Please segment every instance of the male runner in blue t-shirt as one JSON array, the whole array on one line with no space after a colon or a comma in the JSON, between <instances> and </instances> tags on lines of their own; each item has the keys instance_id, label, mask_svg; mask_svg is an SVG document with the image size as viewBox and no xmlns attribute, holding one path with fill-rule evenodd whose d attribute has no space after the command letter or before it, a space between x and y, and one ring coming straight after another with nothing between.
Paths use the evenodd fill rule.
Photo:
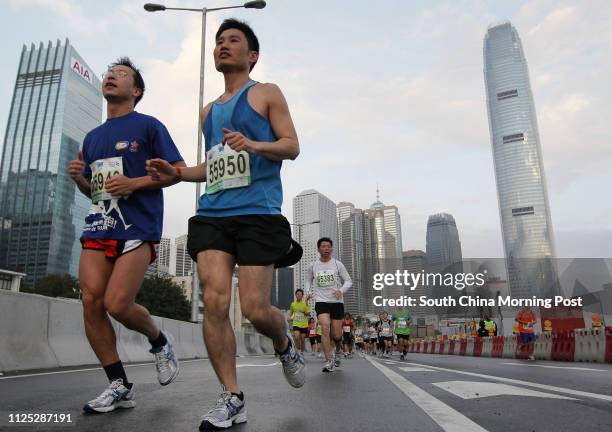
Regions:
<instances>
[{"instance_id":1,"label":"male runner in blue t-shirt","mask_svg":"<svg viewBox=\"0 0 612 432\"><path fill-rule=\"evenodd\" d=\"M160 384L167 385L176 378L179 370L178 362L173 351L171 334L160 331L145 307L134 302L148 266L156 257L156 249L161 237L163 217L163 196L161 188L174 183L170 181L155 182L146 174L146 160L158 157L167 159L175 166L185 166L182 158L164 125L155 118L133 111L143 95L145 87L141 74L128 58L122 58L110 66L103 78L102 91L107 103L107 121L87 134L77 160L70 161L69 173L82 193L92 200L91 210L86 219L81 241L83 248L80 259L79 276L84 314L85 330L89 343L104 368L110 383L100 396L86 403L83 409L87 412L107 412L119 408L129 408L135 406L133 386L128 380L116 348L116 336L108 316L109 314L126 327L145 335L151 343Z\"/></svg>"},{"instance_id":2,"label":"male runner in blue t-shirt","mask_svg":"<svg viewBox=\"0 0 612 432\"><path fill-rule=\"evenodd\" d=\"M270 291L274 267L289 266L301 258L301 247L292 241L289 223L281 214L282 190L280 171L282 160L297 158L299 151L298 140L285 98L277 85L260 83L250 80L249 73L259 58L259 43L251 28L242 22L231 19L223 22L217 33L214 51L215 67L224 75L225 93L202 109L200 114L206 143L206 162L194 167L177 170L161 159L149 161L148 166L151 177L167 181L178 178L184 181L199 182L206 181L206 193L201 197L197 214L189 220L188 247L190 255L197 263L199 276L204 288L204 337L209 357L223 388L216 406L203 416L200 425L200 430L215 430L246 421L245 401L236 379L235 339L229 316L232 275L235 264L239 265L239 287L242 312L258 331L271 338L276 351L280 358L285 376L293 387L302 387L305 379L303 355L295 348L283 314L270 304Z\"/></svg>"}]
</instances>

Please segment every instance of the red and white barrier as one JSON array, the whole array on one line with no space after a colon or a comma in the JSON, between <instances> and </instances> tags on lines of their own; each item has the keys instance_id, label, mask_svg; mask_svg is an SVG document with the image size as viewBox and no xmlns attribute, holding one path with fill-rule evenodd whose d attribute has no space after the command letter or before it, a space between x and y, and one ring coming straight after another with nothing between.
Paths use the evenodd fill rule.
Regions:
<instances>
[{"instance_id":1,"label":"red and white barrier","mask_svg":"<svg viewBox=\"0 0 612 432\"><path fill-rule=\"evenodd\" d=\"M532 355L538 360L577 361L590 362L612 362L612 326L602 328L596 328L569 330L552 333L539 334L534 342ZM527 359L530 354L527 350L527 344L522 344L519 335L499 336L482 338L478 337L460 340L428 341L415 342L410 348L410 352L417 353L456 355Z\"/></svg>"}]
</instances>

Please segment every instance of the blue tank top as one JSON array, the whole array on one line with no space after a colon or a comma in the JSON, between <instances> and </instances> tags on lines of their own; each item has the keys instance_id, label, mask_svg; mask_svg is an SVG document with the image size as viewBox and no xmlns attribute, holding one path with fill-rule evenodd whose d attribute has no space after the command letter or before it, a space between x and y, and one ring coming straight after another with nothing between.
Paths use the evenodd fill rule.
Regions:
<instances>
[{"instance_id":1,"label":"blue tank top","mask_svg":"<svg viewBox=\"0 0 612 432\"><path fill-rule=\"evenodd\" d=\"M200 198L197 214L201 216L214 217L222 217L253 214L280 214L283 194L280 173L282 162L278 161L272 161L259 154L249 154L250 163L251 185L243 187L223 190L213 194L203 194ZM251 80L228 101L224 103L214 102L202 126L205 142L205 148L206 152L223 141L223 128L239 132L251 140L261 142L273 142L277 140L269 121L251 107L247 98L249 89L258 82Z\"/></svg>"}]
</instances>

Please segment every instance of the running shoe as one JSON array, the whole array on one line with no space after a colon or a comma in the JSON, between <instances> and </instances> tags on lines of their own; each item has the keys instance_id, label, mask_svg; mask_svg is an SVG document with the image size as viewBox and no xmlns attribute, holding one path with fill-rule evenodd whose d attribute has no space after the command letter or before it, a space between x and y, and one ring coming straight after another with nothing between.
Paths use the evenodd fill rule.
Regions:
<instances>
[{"instance_id":1,"label":"running shoe","mask_svg":"<svg viewBox=\"0 0 612 432\"><path fill-rule=\"evenodd\" d=\"M163 332L168 342L164 346L157 348L152 348L149 352L155 355L155 364L157 371L158 382L163 386L170 384L178 375L179 371L179 363L173 350L173 336L169 333Z\"/></svg>"},{"instance_id":2,"label":"running shoe","mask_svg":"<svg viewBox=\"0 0 612 432\"><path fill-rule=\"evenodd\" d=\"M299 351L295 349L293 339L291 334L289 331L287 334L289 345L287 352L284 354L279 356L280 362L281 360L284 375L288 382L293 387L298 388L303 386L305 381L305 364L303 356Z\"/></svg>"},{"instance_id":3,"label":"running shoe","mask_svg":"<svg viewBox=\"0 0 612 432\"><path fill-rule=\"evenodd\" d=\"M405 360L405 358L404 354L401 354L400 356L400 360Z\"/></svg>"},{"instance_id":4,"label":"running shoe","mask_svg":"<svg viewBox=\"0 0 612 432\"><path fill-rule=\"evenodd\" d=\"M330 373L334 371L334 364L333 359L330 361L325 363L324 368L323 366L322 372L326 373Z\"/></svg>"},{"instance_id":5,"label":"running shoe","mask_svg":"<svg viewBox=\"0 0 612 432\"><path fill-rule=\"evenodd\" d=\"M335 351L333 353L332 360L334 364L335 369L336 368L340 367L341 363L340 357L339 357Z\"/></svg>"},{"instance_id":6,"label":"running shoe","mask_svg":"<svg viewBox=\"0 0 612 432\"><path fill-rule=\"evenodd\" d=\"M222 391L220 394L215 406L202 416L199 431L210 431L230 428L233 424L240 423L245 423L247 420L247 413L244 400L233 394L228 391L222 385Z\"/></svg>"},{"instance_id":7,"label":"running shoe","mask_svg":"<svg viewBox=\"0 0 612 432\"><path fill-rule=\"evenodd\" d=\"M123 385L123 380L119 378L111 382L105 390L96 398L88 402L84 405L83 410L88 413L104 413L112 411L118 408L132 408L136 405L134 399L135 393L133 387L130 389Z\"/></svg>"}]
</instances>

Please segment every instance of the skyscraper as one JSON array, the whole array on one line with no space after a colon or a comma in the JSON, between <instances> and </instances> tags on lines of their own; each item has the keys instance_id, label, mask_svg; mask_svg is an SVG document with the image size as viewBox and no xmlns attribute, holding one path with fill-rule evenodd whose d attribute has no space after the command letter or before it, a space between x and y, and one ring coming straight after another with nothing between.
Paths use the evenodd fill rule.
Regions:
<instances>
[{"instance_id":1,"label":"skyscraper","mask_svg":"<svg viewBox=\"0 0 612 432\"><path fill-rule=\"evenodd\" d=\"M367 306L368 311L372 312L376 309L372 302L374 296L381 295L387 298L396 298L405 294L403 287L393 286L385 288L382 292L373 290L372 283L373 275L377 273L394 273L402 268L402 244L401 221L398 209L395 205L387 206L382 203L377 192L377 201L371 205L369 209L365 210L364 231L365 261L365 286Z\"/></svg>"},{"instance_id":2,"label":"skyscraper","mask_svg":"<svg viewBox=\"0 0 612 432\"><path fill-rule=\"evenodd\" d=\"M493 153L503 240L511 294L519 297L550 294L550 278L554 278L550 259L554 257L554 242L536 113L530 83L527 64L520 38L515 28L509 22L490 27L484 39L484 73L491 141Z\"/></svg>"},{"instance_id":3,"label":"skyscraper","mask_svg":"<svg viewBox=\"0 0 612 432\"><path fill-rule=\"evenodd\" d=\"M461 245L458 232L454 218L451 214L441 213L429 216L427 225L426 244L427 268L429 272L442 272L454 264L460 264L462 261Z\"/></svg>"},{"instance_id":4,"label":"skyscraper","mask_svg":"<svg viewBox=\"0 0 612 432\"><path fill-rule=\"evenodd\" d=\"M304 283L307 271L309 265L318 258L318 253L316 244L318 239L322 237L328 237L332 239L334 246L333 257L338 258L338 231L336 211L336 204L330 199L324 195L314 190L310 189L302 192L293 199L293 214L294 216L293 233L294 238L300 243L303 249L303 255L301 260L295 265L294 276L294 283L295 289L304 288Z\"/></svg>"},{"instance_id":5,"label":"skyscraper","mask_svg":"<svg viewBox=\"0 0 612 432\"><path fill-rule=\"evenodd\" d=\"M337 206L338 228L338 241L337 250L339 259L345 266L352 279L353 286L344 296L345 311L349 312L354 315L359 315L365 313L367 304L364 289L364 266L365 262L364 235L363 231L364 227L364 212L360 209L356 209L352 203L346 202L340 202Z\"/></svg>"},{"instance_id":6,"label":"skyscraper","mask_svg":"<svg viewBox=\"0 0 612 432\"><path fill-rule=\"evenodd\" d=\"M13 94L0 162L0 266L25 272L28 285L49 274L70 274L77 277L79 257L81 249L79 239L90 204L87 198L79 192L67 172L68 161L76 158L86 133L100 124L102 119L102 105L101 82L67 39L63 44L58 40L55 44L23 46Z\"/></svg>"},{"instance_id":7,"label":"skyscraper","mask_svg":"<svg viewBox=\"0 0 612 432\"><path fill-rule=\"evenodd\" d=\"M192 262L191 258L188 253L187 248L187 234L180 236L175 239L176 254L175 265L175 276L182 276L180 277L191 275L192 271Z\"/></svg>"},{"instance_id":8,"label":"skyscraper","mask_svg":"<svg viewBox=\"0 0 612 432\"><path fill-rule=\"evenodd\" d=\"M166 237L161 237L159 245L157 255L157 269L159 274L170 275L170 265L171 243L171 239Z\"/></svg>"},{"instance_id":9,"label":"skyscraper","mask_svg":"<svg viewBox=\"0 0 612 432\"><path fill-rule=\"evenodd\" d=\"M426 269L426 255L424 251L420 250L410 250L408 251L404 251L402 255L403 269L412 274L416 274L424 272ZM435 315L434 308L419 306L411 309L413 316L414 324L421 325L426 325L426 317L429 316ZM414 290L410 291L410 296L418 300L422 296L429 297L429 291L424 283L420 283Z\"/></svg>"},{"instance_id":10,"label":"skyscraper","mask_svg":"<svg viewBox=\"0 0 612 432\"><path fill-rule=\"evenodd\" d=\"M456 274L462 272L462 258L461 245L458 232L455 221L452 215L445 213L432 215L428 218L426 238L426 252L427 264L426 271L429 273ZM436 298L451 297L458 297L462 295L462 292L457 290L452 286L446 286L439 284L429 284L426 288L429 293L428 297ZM435 308L436 314L441 318L447 318L461 314L463 310L460 306L455 307L439 307Z\"/></svg>"}]
</instances>

